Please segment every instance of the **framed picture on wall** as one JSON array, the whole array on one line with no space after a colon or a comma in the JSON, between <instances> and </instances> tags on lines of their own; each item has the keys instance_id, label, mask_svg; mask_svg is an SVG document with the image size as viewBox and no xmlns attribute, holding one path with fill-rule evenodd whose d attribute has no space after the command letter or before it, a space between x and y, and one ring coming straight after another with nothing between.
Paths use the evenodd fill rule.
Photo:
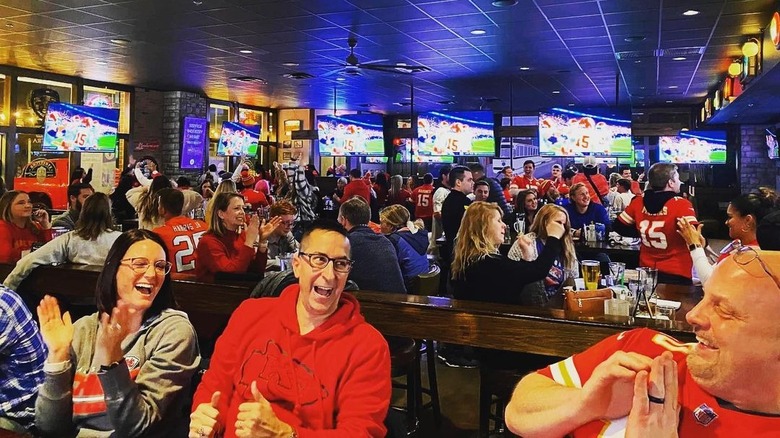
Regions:
<instances>
[{"instance_id":1,"label":"framed picture on wall","mask_svg":"<svg viewBox=\"0 0 780 438\"><path fill-rule=\"evenodd\" d=\"M284 127L286 135L286 136L290 136L292 131L300 130L302 126L302 120L288 120L284 121Z\"/></svg>"},{"instance_id":2,"label":"framed picture on wall","mask_svg":"<svg viewBox=\"0 0 780 438\"><path fill-rule=\"evenodd\" d=\"M303 144L301 140L293 140L292 143L292 147L295 148L302 148L303 146Z\"/></svg>"},{"instance_id":3,"label":"framed picture on wall","mask_svg":"<svg viewBox=\"0 0 780 438\"><path fill-rule=\"evenodd\" d=\"M285 161L290 161L292 157L292 153L287 151L283 152L282 153L282 160Z\"/></svg>"},{"instance_id":4,"label":"framed picture on wall","mask_svg":"<svg viewBox=\"0 0 780 438\"><path fill-rule=\"evenodd\" d=\"M291 141L289 140L284 140L282 144L282 148L291 148Z\"/></svg>"}]
</instances>

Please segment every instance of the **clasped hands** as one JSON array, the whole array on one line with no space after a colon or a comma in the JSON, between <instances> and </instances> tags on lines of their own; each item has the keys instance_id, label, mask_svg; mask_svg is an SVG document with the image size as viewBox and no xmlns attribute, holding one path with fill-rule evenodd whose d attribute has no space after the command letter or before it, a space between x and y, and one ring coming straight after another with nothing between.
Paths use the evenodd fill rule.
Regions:
<instances>
[{"instance_id":1,"label":"clasped hands","mask_svg":"<svg viewBox=\"0 0 780 438\"><path fill-rule=\"evenodd\" d=\"M680 407L678 401L678 376L677 365L668 351L653 359L640 354L618 351L594 369L592 376L583 387L584 404L594 414L595 418L612 419L628 416L625 437L659 437L664 438L677 437Z\"/></svg>"},{"instance_id":2,"label":"clasped hands","mask_svg":"<svg viewBox=\"0 0 780 438\"><path fill-rule=\"evenodd\" d=\"M244 402L239 405L237 418L235 424L236 436L240 437L275 438L287 438L293 435L293 427L279 420L270 404L258 390L256 382L253 381L250 388L252 395L252 400ZM190 417L189 438L213 438L220 428L221 414L218 409L218 403L221 396L220 392L216 391L212 395L210 403L200 403Z\"/></svg>"}]
</instances>

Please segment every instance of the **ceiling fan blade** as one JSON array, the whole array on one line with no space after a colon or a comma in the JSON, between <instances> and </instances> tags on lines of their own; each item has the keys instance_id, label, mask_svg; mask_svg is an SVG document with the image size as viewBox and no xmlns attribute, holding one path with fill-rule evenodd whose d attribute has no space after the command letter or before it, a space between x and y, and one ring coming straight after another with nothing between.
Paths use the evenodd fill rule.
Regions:
<instances>
[{"instance_id":1,"label":"ceiling fan blade","mask_svg":"<svg viewBox=\"0 0 780 438\"><path fill-rule=\"evenodd\" d=\"M365 62L359 63L360 66L362 66L380 63L389 61L389 59L376 59L374 60L367 61Z\"/></svg>"},{"instance_id":2,"label":"ceiling fan blade","mask_svg":"<svg viewBox=\"0 0 780 438\"><path fill-rule=\"evenodd\" d=\"M360 64L359 67L365 69L392 73L409 74L419 73L431 71L431 69L427 67L419 65L408 65L386 64L367 64L369 65Z\"/></svg>"}]
</instances>

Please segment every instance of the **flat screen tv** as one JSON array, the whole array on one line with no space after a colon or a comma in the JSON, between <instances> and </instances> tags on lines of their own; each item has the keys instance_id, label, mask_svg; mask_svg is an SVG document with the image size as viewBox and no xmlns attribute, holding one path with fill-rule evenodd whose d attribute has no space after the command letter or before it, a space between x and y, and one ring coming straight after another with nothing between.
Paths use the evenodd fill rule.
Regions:
<instances>
[{"instance_id":1,"label":"flat screen tv","mask_svg":"<svg viewBox=\"0 0 780 438\"><path fill-rule=\"evenodd\" d=\"M659 162L701 164L725 164L727 159L726 146L726 131L689 130L680 132L677 136L660 136L658 145L659 155Z\"/></svg>"},{"instance_id":2,"label":"flat screen tv","mask_svg":"<svg viewBox=\"0 0 780 438\"><path fill-rule=\"evenodd\" d=\"M385 151L383 131L383 116L376 114L352 114L339 116L331 115L317 116L317 125L319 152L321 156L385 156Z\"/></svg>"},{"instance_id":3,"label":"flat screen tv","mask_svg":"<svg viewBox=\"0 0 780 438\"><path fill-rule=\"evenodd\" d=\"M377 164L381 164L389 162L388 161L388 157L381 157L367 156L369 157L365 157L365 163Z\"/></svg>"},{"instance_id":4,"label":"flat screen tv","mask_svg":"<svg viewBox=\"0 0 780 438\"><path fill-rule=\"evenodd\" d=\"M539 135L540 155L545 156L552 156L571 157L591 155L596 156L608 156L627 157L632 155L633 148L631 135L631 116L630 111L617 111L613 109L597 109L579 110L554 108L539 113Z\"/></svg>"},{"instance_id":5,"label":"flat screen tv","mask_svg":"<svg viewBox=\"0 0 780 438\"><path fill-rule=\"evenodd\" d=\"M119 109L114 109L73 105L65 103L50 103L45 117L42 147L44 151L83 152L116 153L117 136L119 121Z\"/></svg>"},{"instance_id":6,"label":"flat screen tv","mask_svg":"<svg viewBox=\"0 0 780 438\"><path fill-rule=\"evenodd\" d=\"M223 122L220 137L218 143L217 156L248 156L252 157L256 156L261 129L260 125L245 125L233 122Z\"/></svg>"},{"instance_id":7,"label":"flat screen tv","mask_svg":"<svg viewBox=\"0 0 780 438\"><path fill-rule=\"evenodd\" d=\"M471 111L469 112L429 112L420 114L417 119L417 141L412 153L421 156L494 156L496 151L494 114L489 111Z\"/></svg>"},{"instance_id":8,"label":"flat screen tv","mask_svg":"<svg viewBox=\"0 0 780 438\"><path fill-rule=\"evenodd\" d=\"M412 151L412 139L400 139L395 148L395 162L404 163L409 163L413 162L420 163L454 163L454 156L442 155L424 155L414 154Z\"/></svg>"},{"instance_id":9,"label":"flat screen tv","mask_svg":"<svg viewBox=\"0 0 780 438\"><path fill-rule=\"evenodd\" d=\"M208 120L204 118L185 117L182 124L180 166L183 169L202 169L204 165L208 128Z\"/></svg>"}]
</instances>

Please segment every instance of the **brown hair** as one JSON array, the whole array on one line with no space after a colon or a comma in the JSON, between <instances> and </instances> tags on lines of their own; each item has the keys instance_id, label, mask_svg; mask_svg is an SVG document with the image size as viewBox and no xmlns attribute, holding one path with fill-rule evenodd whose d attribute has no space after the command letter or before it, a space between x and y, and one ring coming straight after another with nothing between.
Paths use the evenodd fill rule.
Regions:
<instances>
[{"instance_id":1,"label":"brown hair","mask_svg":"<svg viewBox=\"0 0 780 438\"><path fill-rule=\"evenodd\" d=\"M297 211L296 207L292 203L285 199L283 199L276 202L270 207L270 211L269 213L270 217L280 216L285 215L296 215Z\"/></svg>"},{"instance_id":2,"label":"brown hair","mask_svg":"<svg viewBox=\"0 0 780 438\"><path fill-rule=\"evenodd\" d=\"M243 200L243 196L237 193L220 193L212 198L211 202L213 206L212 215L208 224L208 232L212 233L220 237L224 236L226 229L224 223L217 213L219 211L226 212L233 198L237 198Z\"/></svg>"},{"instance_id":3,"label":"brown hair","mask_svg":"<svg viewBox=\"0 0 780 438\"><path fill-rule=\"evenodd\" d=\"M103 233L113 229L114 224L111 212L109 197L105 193L97 192L88 197L85 201L74 229L75 234L85 240L95 240Z\"/></svg>"},{"instance_id":4,"label":"brown hair","mask_svg":"<svg viewBox=\"0 0 780 438\"><path fill-rule=\"evenodd\" d=\"M12 190L4 193L0 199L0 219L9 223L13 223L13 217L11 211L11 207L18 196L22 194L29 195L27 192L16 190ZM25 228L31 231L36 235L40 233L39 229L32 220L32 216L26 219Z\"/></svg>"}]
</instances>

